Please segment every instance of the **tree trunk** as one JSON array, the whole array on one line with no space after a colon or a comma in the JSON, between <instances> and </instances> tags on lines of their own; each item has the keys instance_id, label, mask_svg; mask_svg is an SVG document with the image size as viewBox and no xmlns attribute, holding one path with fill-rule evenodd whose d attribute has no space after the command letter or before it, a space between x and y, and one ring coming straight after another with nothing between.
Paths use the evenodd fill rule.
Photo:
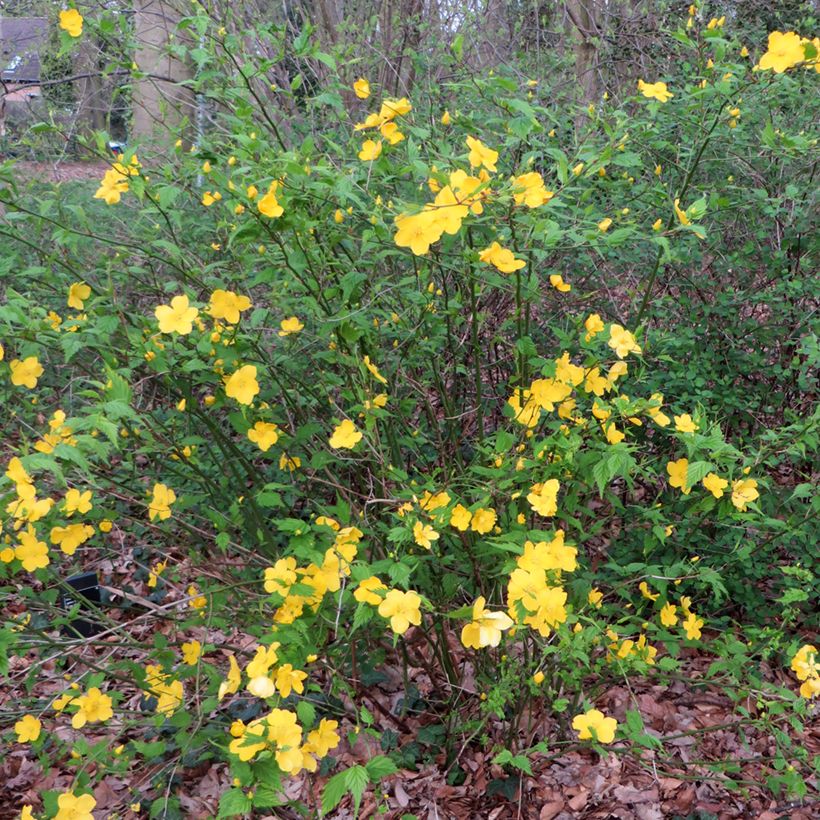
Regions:
<instances>
[{"instance_id":1,"label":"tree trunk","mask_svg":"<svg viewBox=\"0 0 820 820\"><path fill-rule=\"evenodd\" d=\"M594 40L600 33L600 11L596 6L595 0L566 0L566 10L576 34L575 59L576 78L580 92L581 109L575 119L576 132L582 131L589 117L587 109L590 104L596 104L600 98L599 57L598 48Z\"/></svg>"},{"instance_id":2,"label":"tree trunk","mask_svg":"<svg viewBox=\"0 0 820 820\"><path fill-rule=\"evenodd\" d=\"M146 76L134 82L132 97L133 114L132 125L132 136L140 141L157 142L168 139L170 132L176 132L185 120L189 123L194 123L196 103L194 95L190 89L179 84L193 76L190 66L170 55L168 48L171 43L176 23L182 15L169 0L134 0L134 23L137 46L135 61L139 69Z\"/></svg>"}]
</instances>

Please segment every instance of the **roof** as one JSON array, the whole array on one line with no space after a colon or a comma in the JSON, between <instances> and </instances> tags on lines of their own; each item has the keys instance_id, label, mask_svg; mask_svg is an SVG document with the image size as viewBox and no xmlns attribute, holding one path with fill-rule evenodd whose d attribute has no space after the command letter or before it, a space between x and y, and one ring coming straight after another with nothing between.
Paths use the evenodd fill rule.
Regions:
<instances>
[{"instance_id":1,"label":"roof","mask_svg":"<svg viewBox=\"0 0 820 820\"><path fill-rule=\"evenodd\" d=\"M0 17L0 81L12 83L36 83L40 81L41 65L39 51L47 40L48 26L46 18L31 17L27 18Z\"/></svg>"}]
</instances>

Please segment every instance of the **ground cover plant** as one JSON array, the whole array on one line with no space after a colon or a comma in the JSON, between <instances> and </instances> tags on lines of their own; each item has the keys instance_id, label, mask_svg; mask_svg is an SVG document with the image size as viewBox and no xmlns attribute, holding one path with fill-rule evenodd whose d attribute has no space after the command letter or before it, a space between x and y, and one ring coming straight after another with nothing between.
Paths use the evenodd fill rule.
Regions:
<instances>
[{"instance_id":1,"label":"ground cover plant","mask_svg":"<svg viewBox=\"0 0 820 820\"><path fill-rule=\"evenodd\" d=\"M108 162L105 132L82 142L95 178L59 183L26 176L14 160L0 165L0 397L4 414L0 448L0 545L3 809L12 817L607 817L615 801L623 817L809 817L818 804L818 495L816 184L819 44L805 20L748 40L705 6L669 10L662 61L580 108L518 62L476 72L460 34L433 52L447 79L434 81L421 53L412 94L380 86L341 44L325 50L311 25L240 27L194 2L177 30L198 68L190 86L210 105L211 123L192 144L184 129L126 148ZM60 12L61 43L67 54L90 31L112 37L114 16ZM86 572L101 585L95 597L67 583ZM31 140L57 128L41 122ZM271 83L284 64L289 83Z\"/></svg>"}]
</instances>

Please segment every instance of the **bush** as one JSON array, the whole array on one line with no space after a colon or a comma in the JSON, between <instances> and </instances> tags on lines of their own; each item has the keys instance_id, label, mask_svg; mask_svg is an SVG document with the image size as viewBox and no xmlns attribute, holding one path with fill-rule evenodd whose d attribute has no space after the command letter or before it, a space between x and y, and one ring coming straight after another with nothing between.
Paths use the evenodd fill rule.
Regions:
<instances>
[{"instance_id":1,"label":"bush","mask_svg":"<svg viewBox=\"0 0 820 820\"><path fill-rule=\"evenodd\" d=\"M304 99L307 115L283 132L240 82L222 90L232 106L194 150L179 141L167 162L131 147L96 186L16 188L11 164L2 169L11 252L5 256L0 315L5 374L0 391L8 422L0 576L12 601L0 648L25 688L16 735L34 746L44 767L75 754L76 775L70 790L44 794L44 812L57 817L107 774L164 762L171 769L227 760L235 783L221 795L220 817L284 805L283 780L304 770L329 775L336 747L363 732L379 740L382 752L327 779L321 804L326 812L438 750L456 783L460 749L472 742L491 746L496 763L528 774L532 758L563 740L663 750L635 708L618 721L593 707L613 681L642 677L666 684L685 676L694 653L714 657L703 680L728 692L744 719L775 738L768 788L802 796L814 762L798 740L819 675L806 632L817 601L818 502L811 483L820 418L808 396L816 387L817 342L808 251L815 140L802 133L811 123L814 46L806 44L788 71L759 70L720 25L673 35L680 56L666 86L641 83L641 93L590 110L590 129L576 145L536 86L501 72L480 78L460 73L437 94L357 102L335 77ZM181 816L172 774L159 765L150 786L150 816ZM103 576L102 598L81 601L66 578L89 569ZM403 700L397 713L380 704L377 687L391 674L402 678ZM104 724L106 734L94 742L48 729L67 724ZM58 657L65 685L40 687L38 663ZM525 726L537 709L552 717L555 735L535 740ZM413 743L394 748L407 714L426 718ZM765 676L760 660L795 670L788 687ZM80 643L56 636L80 619L96 634ZM236 44L216 36L208 60L225 61ZM304 42L302 55L334 70L335 60Z\"/></svg>"}]
</instances>

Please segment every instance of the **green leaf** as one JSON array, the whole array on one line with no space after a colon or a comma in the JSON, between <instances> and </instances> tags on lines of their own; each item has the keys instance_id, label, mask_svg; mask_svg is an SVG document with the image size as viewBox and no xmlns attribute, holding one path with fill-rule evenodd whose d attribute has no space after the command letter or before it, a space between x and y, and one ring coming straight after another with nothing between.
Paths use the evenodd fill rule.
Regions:
<instances>
[{"instance_id":1,"label":"green leaf","mask_svg":"<svg viewBox=\"0 0 820 820\"><path fill-rule=\"evenodd\" d=\"M345 780L346 786L354 798L356 815L357 814L364 792L369 782L369 777L368 770L362 766L354 766L347 770Z\"/></svg>"},{"instance_id":2,"label":"green leaf","mask_svg":"<svg viewBox=\"0 0 820 820\"><path fill-rule=\"evenodd\" d=\"M687 469L686 486L693 487L705 477L710 472L716 469L714 464L704 461L696 461L689 464Z\"/></svg>"},{"instance_id":3,"label":"green leaf","mask_svg":"<svg viewBox=\"0 0 820 820\"><path fill-rule=\"evenodd\" d=\"M376 783L386 776L396 773L398 769L392 759L384 755L380 755L373 758L365 765L371 782Z\"/></svg>"},{"instance_id":4,"label":"green leaf","mask_svg":"<svg viewBox=\"0 0 820 820\"><path fill-rule=\"evenodd\" d=\"M233 817L247 813L252 807L251 801L241 789L230 789L222 794L219 804L218 818Z\"/></svg>"}]
</instances>

